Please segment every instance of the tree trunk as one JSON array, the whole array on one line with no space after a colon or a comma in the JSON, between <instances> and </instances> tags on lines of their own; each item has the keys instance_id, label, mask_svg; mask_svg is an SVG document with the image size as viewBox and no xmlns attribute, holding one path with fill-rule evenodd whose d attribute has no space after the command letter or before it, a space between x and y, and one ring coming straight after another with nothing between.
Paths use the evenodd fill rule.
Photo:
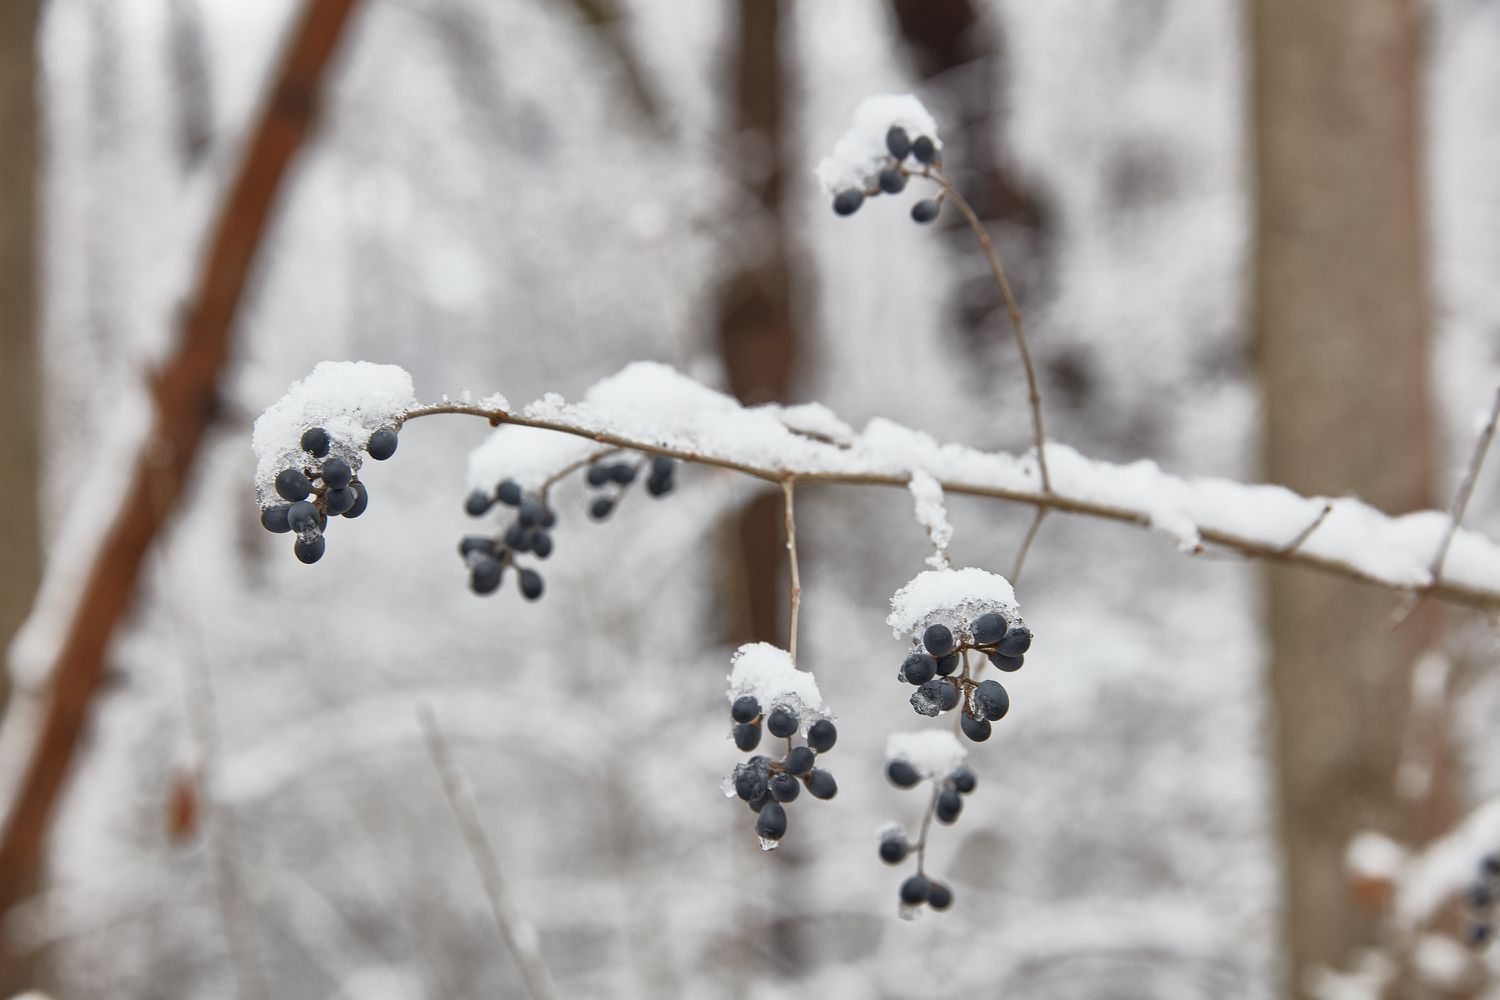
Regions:
<instances>
[{"instance_id":1,"label":"tree trunk","mask_svg":"<svg viewBox=\"0 0 1500 1000\"><path fill-rule=\"evenodd\" d=\"M1432 505L1434 424L1429 386L1430 339L1418 121L1421 43L1416 0L1259 0L1251 5L1254 75L1256 343L1265 397L1264 473L1269 480L1309 493L1353 494L1394 513ZM1401 802L1395 788L1414 660L1431 639L1436 622L1428 611L1393 633L1390 596L1297 570L1273 567L1266 579L1280 830L1284 855L1284 932L1290 992L1303 996L1310 968L1345 964L1357 947L1374 945L1375 915L1358 907L1348 890L1343 857L1352 834L1370 828L1407 840L1421 838L1452 802Z\"/></svg>"}]
</instances>

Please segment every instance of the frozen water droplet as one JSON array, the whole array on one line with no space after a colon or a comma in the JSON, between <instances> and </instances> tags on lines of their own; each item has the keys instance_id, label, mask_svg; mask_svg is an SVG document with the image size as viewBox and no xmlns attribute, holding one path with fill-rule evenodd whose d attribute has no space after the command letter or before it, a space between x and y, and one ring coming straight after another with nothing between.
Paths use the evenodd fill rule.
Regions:
<instances>
[{"instance_id":1,"label":"frozen water droplet","mask_svg":"<svg viewBox=\"0 0 1500 1000\"><path fill-rule=\"evenodd\" d=\"M768 852L779 848L779 841L763 837L758 837L759 843L762 850Z\"/></svg>"},{"instance_id":2,"label":"frozen water droplet","mask_svg":"<svg viewBox=\"0 0 1500 1000\"><path fill-rule=\"evenodd\" d=\"M898 909L898 915L902 920L913 921L920 917L925 907L918 905L917 906L902 903Z\"/></svg>"},{"instance_id":3,"label":"frozen water droplet","mask_svg":"<svg viewBox=\"0 0 1500 1000\"><path fill-rule=\"evenodd\" d=\"M734 775L730 774L725 776L721 783L721 790L726 798L733 798L737 796L737 792L734 780Z\"/></svg>"}]
</instances>

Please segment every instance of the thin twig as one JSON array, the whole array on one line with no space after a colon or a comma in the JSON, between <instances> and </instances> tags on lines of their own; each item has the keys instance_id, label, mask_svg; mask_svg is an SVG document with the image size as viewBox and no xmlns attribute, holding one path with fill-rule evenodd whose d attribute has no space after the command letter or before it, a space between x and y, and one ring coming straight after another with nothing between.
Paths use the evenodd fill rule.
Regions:
<instances>
[{"instance_id":1,"label":"thin twig","mask_svg":"<svg viewBox=\"0 0 1500 1000\"><path fill-rule=\"evenodd\" d=\"M523 980L533 1000L552 1000L557 996L553 983L536 946L535 934L511 905L498 860L480 821L476 805L430 707L424 704L418 707L417 715L432 762L440 777L446 797L483 883L497 927L516 961Z\"/></svg>"},{"instance_id":2,"label":"thin twig","mask_svg":"<svg viewBox=\"0 0 1500 1000\"><path fill-rule=\"evenodd\" d=\"M1333 511L1334 505L1332 501L1326 501L1317 516L1289 542L1280 550L1285 554L1290 554L1299 549L1324 522Z\"/></svg>"},{"instance_id":3,"label":"thin twig","mask_svg":"<svg viewBox=\"0 0 1500 1000\"><path fill-rule=\"evenodd\" d=\"M781 482L785 504L785 519L786 541L790 572L790 604L788 652L791 659L795 664L797 649L798 619L801 593L795 530L794 499L796 479L789 477Z\"/></svg>"},{"instance_id":4,"label":"thin twig","mask_svg":"<svg viewBox=\"0 0 1500 1000\"><path fill-rule=\"evenodd\" d=\"M1039 383L1024 329L1022 315L1008 282L1004 269L987 229L972 208L940 171L929 168L919 174L933 181L959 210L974 233L984 251L995 281L1001 293L1024 367L1033 427L1033 435L1043 494L1049 497L1053 492L1045 452L1045 436Z\"/></svg>"},{"instance_id":5,"label":"thin twig","mask_svg":"<svg viewBox=\"0 0 1500 1000\"><path fill-rule=\"evenodd\" d=\"M925 875L925 854L931 825L940 791L938 786L934 784L933 791L921 824L918 842L915 846L915 852L917 856L917 875Z\"/></svg>"},{"instance_id":6,"label":"thin twig","mask_svg":"<svg viewBox=\"0 0 1500 1000\"><path fill-rule=\"evenodd\" d=\"M809 483L908 488L909 474L827 472L812 466L801 468L762 466L610 432L603 432L558 420L530 417L504 410L486 409L473 404L445 403L418 407L405 413L398 422L441 414L459 414L483 418L493 426L511 424L555 431L626 449L732 471L778 485L793 477L800 485ZM939 479L943 492L1028 504L1063 512L1151 528L1153 522L1147 513L1053 492L1049 495L1034 491ZM1388 581L1342 559L1311 554L1302 550L1287 552L1282 547L1229 531L1198 525L1202 542L1233 549L1247 556L1304 567L1390 589L1407 591L1412 588ZM1486 610L1500 610L1500 588L1434 580L1418 591L1432 598L1454 604Z\"/></svg>"},{"instance_id":7,"label":"thin twig","mask_svg":"<svg viewBox=\"0 0 1500 1000\"><path fill-rule=\"evenodd\" d=\"M1458 530L1477 481L1478 476L1488 450L1496 433L1497 424L1500 420L1500 390L1498 390L1488 418L1478 438L1464 477L1456 494L1451 511L1449 524L1432 564L1431 575L1434 582L1438 581L1452 540Z\"/></svg>"},{"instance_id":8,"label":"thin twig","mask_svg":"<svg viewBox=\"0 0 1500 1000\"><path fill-rule=\"evenodd\" d=\"M1038 533L1044 519L1050 508L1045 505L1037 505L1035 516L1025 536L1015 559L1010 576L1010 581L1013 585L1018 581L1027 555Z\"/></svg>"}]
</instances>

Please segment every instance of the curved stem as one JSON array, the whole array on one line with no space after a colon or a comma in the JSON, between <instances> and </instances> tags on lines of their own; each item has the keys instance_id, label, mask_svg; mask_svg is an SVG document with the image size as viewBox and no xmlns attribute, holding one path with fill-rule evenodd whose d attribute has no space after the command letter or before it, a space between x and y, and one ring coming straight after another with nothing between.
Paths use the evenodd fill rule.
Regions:
<instances>
[{"instance_id":1,"label":"curved stem","mask_svg":"<svg viewBox=\"0 0 1500 1000\"><path fill-rule=\"evenodd\" d=\"M794 504L795 478L788 477L781 482L785 504L785 517L786 543L790 573L790 606L788 652L794 664L796 660L799 606L801 593L795 530Z\"/></svg>"}]
</instances>

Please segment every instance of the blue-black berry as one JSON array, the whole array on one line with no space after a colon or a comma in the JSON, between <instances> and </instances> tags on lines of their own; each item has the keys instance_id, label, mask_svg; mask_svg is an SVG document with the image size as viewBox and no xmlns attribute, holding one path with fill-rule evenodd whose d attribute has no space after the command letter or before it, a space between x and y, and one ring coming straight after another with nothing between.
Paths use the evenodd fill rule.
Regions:
<instances>
[{"instance_id":1,"label":"blue-black berry","mask_svg":"<svg viewBox=\"0 0 1500 1000\"><path fill-rule=\"evenodd\" d=\"M523 500L523 491L519 483L511 479L507 479L499 483L495 491L495 499L499 502L508 506L518 506Z\"/></svg>"},{"instance_id":2,"label":"blue-black berry","mask_svg":"<svg viewBox=\"0 0 1500 1000\"><path fill-rule=\"evenodd\" d=\"M921 779L920 775L914 767L906 761L897 759L889 762L886 769L886 774L889 780L899 788L909 788L915 786Z\"/></svg>"},{"instance_id":3,"label":"blue-black berry","mask_svg":"<svg viewBox=\"0 0 1500 1000\"><path fill-rule=\"evenodd\" d=\"M974 772L966 766L961 766L950 775L949 779L957 791L962 794L972 793L977 784L977 778Z\"/></svg>"},{"instance_id":4,"label":"blue-black berry","mask_svg":"<svg viewBox=\"0 0 1500 1000\"><path fill-rule=\"evenodd\" d=\"M544 587L542 577L532 569L522 568L519 574L519 583L522 594L528 600L538 600L542 594Z\"/></svg>"},{"instance_id":5,"label":"blue-black berry","mask_svg":"<svg viewBox=\"0 0 1500 1000\"><path fill-rule=\"evenodd\" d=\"M1020 669L1024 664L1024 656L1009 656L997 651L988 655L989 662L1000 670L1007 672L1013 672Z\"/></svg>"},{"instance_id":6,"label":"blue-black berry","mask_svg":"<svg viewBox=\"0 0 1500 1000\"><path fill-rule=\"evenodd\" d=\"M946 824L952 824L957 819L963 808L963 800L959 793L952 789L944 789L938 796L935 808L935 815L939 822Z\"/></svg>"},{"instance_id":7,"label":"blue-black berry","mask_svg":"<svg viewBox=\"0 0 1500 1000\"><path fill-rule=\"evenodd\" d=\"M951 630L945 625L939 623L929 626L923 633L922 642L927 651L935 657L945 656L955 651L954 637Z\"/></svg>"},{"instance_id":8,"label":"blue-black berry","mask_svg":"<svg viewBox=\"0 0 1500 1000\"><path fill-rule=\"evenodd\" d=\"M919 686L932 678L936 672L936 660L931 656L925 653L915 652L908 656L902 665L900 675L908 683Z\"/></svg>"},{"instance_id":9,"label":"blue-black berry","mask_svg":"<svg viewBox=\"0 0 1500 1000\"><path fill-rule=\"evenodd\" d=\"M778 706L772 710L766 721L766 728L774 737L789 737L796 733L798 726L798 719L792 711L784 706Z\"/></svg>"},{"instance_id":10,"label":"blue-black berry","mask_svg":"<svg viewBox=\"0 0 1500 1000\"><path fill-rule=\"evenodd\" d=\"M760 742L762 732L761 727L751 722L736 724L733 731L733 736L736 746L743 752L750 752L757 748Z\"/></svg>"},{"instance_id":11,"label":"blue-black berry","mask_svg":"<svg viewBox=\"0 0 1500 1000\"><path fill-rule=\"evenodd\" d=\"M941 704L943 697L942 687L947 684L947 680L934 678L920 685L910 698L910 703L918 714L928 717L935 717L942 711Z\"/></svg>"},{"instance_id":12,"label":"blue-black berry","mask_svg":"<svg viewBox=\"0 0 1500 1000\"><path fill-rule=\"evenodd\" d=\"M398 443L398 435L396 429L389 427L382 427L373 432L367 442L366 449L371 458L381 462L393 456L397 449Z\"/></svg>"},{"instance_id":13,"label":"blue-black berry","mask_svg":"<svg viewBox=\"0 0 1500 1000\"><path fill-rule=\"evenodd\" d=\"M311 564L317 562L323 555L327 546L324 538L320 533L309 537L299 537L294 544L294 552L298 560L305 564Z\"/></svg>"},{"instance_id":14,"label":"blue-black berry","mask_svg":"<svg viewBox=\"0 0 1500 1000\"><path fill-rule=\"evenodd\" d=\"M292 502L304 500L311 493L311 485L307 477L301 470L293 468L283 469L275 478L275 490L282 499Z\"/></svg>"},{"instance_id":15,"label":"blue-black berry","mask_svg":"<svg viewBox=\"0 0 1500 1000\"><path fill-rule=\"evenodd\" d=\"M622 486L630 484L636 476L636 467L628 462L616 462L609 467L609 476L610 480Z\"/></svg>"},{"instance_id":16,"label":"blue-black berry","mask_svg":"<svg viewBox=\"0 0 1500 1000\"><path fill-rule=\"evenodd\" d=\"M941 657L936 660L936 673L940 676L946 677L952 675L958 668L961 662L961 658L959 652L953 652Z\"/></svg>"},{"instance_id":17,"label":"blue-black berry","mask_svg":"<svg viewBox=\"0 0 1500 1000\"><path fill-rule=\"evenodd\" d=\"M500 585L503 573L503 566L499 561L491 557L485 556L476 559L471 567L471 576L470 583L471 587L476 594L489 594L496 590Z\"/></svg>"},{"instance_id":18,"label":"blue-black berry","mask_svg":"<svg viewBox=\"0 0 1500 1000\"><path fill-rule=\"evenodd\" d=\"M792 748L786 755L783 765L788 774L800 777L813 770L816 755L811 748L804 746Z\"/></svg>"},{"instance_id":19,"label":"blue-black berry","mask_svg":"<svg viewBox=\"0 0 1500 1000\"><path fill-rule=\"evenodd\" d=\"M345 518L356 518L363 514L368 506L368 491L364 484L352 484L347 488L355 491L356 497L354 504L347 510L342 513Z\"/></svg>"},{"instance_id":20,"label":"blue-black berry","mask_svg":"<svg viewBox=\"0 0 1500 1000\"><path fill-rule=\"evenodd\" d=\"M756 825L756 834L765 840L778 841L785 834L787 826L787 819L785 810L779 803L774 801L768 803L761 809Z\"/></svg>"},{"instance_id":21,"label":"blue-black berry","mask_svg":"<svg viewBox=\"0 0 1500 1000\"><path fill-rule=\"evenodd\" d=\"M940 213L940 205L936 200L926 199L914 203L910 212L911 217L915 222L925 224L934 221Z\"/></svg>"},{"instance_id":22,"label":"blue-black berry","mask_svg":"<svg viewBox=\"0 0 1500 1000\"><path fill-rule=\"evenodd\" d=\"M773 776L769 782L769 788L772 795L778 802L789 802L795 800L800 793L801 783L790 774L782 773Z\"/></svg>"},{"instance_id":23,"label":"blue-black berry","mask_svg":"<svg viewBox=\"0 0 1500 1000\"><path fill-rule=\"evenodd\" d=\"M530 532L530 550L540 559L547 559L553 551L553 540L551 535L545 531L538 529Z\"/></svg>"},{"instance_id":24,"label":"blue-black berry","mask_svg":"<svg viewBox=\"0 0 1500 1000\"><path fill-rule=\"evenodd\" d=\"M357 500L357 491L350 486L344 486L327 490L324 496L325 507L328 514L335 516L345 513L353 508Z\"/></svg>"},{"instance_id":25,"label":"blue-black berry","mask_svg":"<svg viewBox=\"0 0 1500 1000\"><path fill-rule=\"evenodd\" d=\"M898 160L904 159L911 150L911 141L905 129L899 126L891 126L886 135L886 146L891 155Z\"/></svg>"},{"instance_id":26,"label":"blue-black berry","mask_svg":"<svg viewBox=\"0 0 1500 1000\"><path fill-rule=\"evenodd\" d=\"M883 837L879 846L879 853L882 860L889 864L898 864L906 858L909 852L909 845L904 835L898 832L893 832Z\"/></svg>"},{"instance_id":27,"label":"blue-black berry","mask_svg":"<svg viewBox=\"0 0 1500 1000\"><path fill-rule=\"evenodd\" d=\"M737 796L748 802L759 798L768 793L768 774L763 765L759 766L753 763L737 765L734 772L734 784Z\"/></svg>"},{"instance_id":28,"label":"blue-black berry","mask_svg":"<svg viewBox=\"0 0 1500 1000\"><path fill-rule=\"evenodd\" d=\"M813 723L809 730L806 743L818 753L825 753L832 749L837 740L837 730L835 724L831 721L824 718Z\"/></svg>"},{"instance_id":29,"label":"blue-black berry","mask_svg":"<svg viewBox=\"0 0 1500 1000\"><path fill-rule=\"evenodd\" d=\"M301 500L290 505L287 511L287 521L291 530L298 533L303 534L321 527L320 522L320 513L315 505L311 501Z\"/></svg>"},{"instance_id":30,"label":"blue-black berry","mask_svg":"<svg viewBox=\"0 0 1500 1000\"><path fill-rule=\"evenodd\" d=\"M1032 635L1029 629L1023 626L1017 626L1009 629L998 645L998 651L1006 656L1019 657L1029 650L1032 640Z\"/></svg>"},{"instance_id":31,"label":"blue-black berry","mask_svg":"<svg viewBox=\"0 0 1500 1000\"><path fill-rule=\"evenodd\" d=\"M760 715L760 707L757 699L752 695L742 695L734 701L731 708L731 718L738 723L747 723L752 721Z\"/></svg>"},{"instance_id":32,"label":"blue-black berry","mask_svg":"<svg viewBox=\"0 0 1500 1000\"><path fill-rule=\"evenodd\" d=\"M462 538L459 544L459 554L465 558L471 553L480 553L485 555L494 556L497 550L494 540L486 536L474 535L467 535Z\"/></svg>"},{"instance_id":33,"label":"blue-black berry","mask_svg":"<svg viewBox=\"0 0 1500 1000\"><path fill-rule=\"evenodd\" d=\"M262 524L265 529L274 533L284 533L291 530L288 518L289 504L271 506L262 511L261 518Z\"/></svg>"},{"instance_id":34,"label":"blue-black berry","mask_svg":"<svg viewBox=\"0 0 1500 1000\"><path fill-rule=\"evenodd\" d=\"M901 192L906 185L906 177L899 169L888 168L881 171L878 179L881 190L889 194L895 194Z\"/></svg>"},{"instance_id":35,"label":"blue-black berry","mask_svg":"<svg viewBox=\"0 0 1500 1000\"><path fill-rule=\"evenodd\" d=\"M929 879L928 905L935 911L945 911L952 905L953 897L951 889L944 883Z\"/></svg>"},{"instance_id":36,"label":"blue-black berry","mask_svg":"<svg viewBox=\"0 0 1500 1000\"><path fill-rule=\"evenodd\" d=\"M937 150L935 144L931 138L924 135L916 138L912 144L911 153L920 163L931 164L937 160Z\"/></svg>"},{"instance_id":37,"label":"blue-black berry","mask_svg":"<svg viewBox=\"0 0 1500 1000\"><path fill-rule=\"evenodd\" d=\"M300 442L301 448L316 458L322 458L329 453L331 446L331 439L327 431L321 427L314 427L307 430L301 435Z\"/></svg>"},{"instance_id":38,"label":"blue-black berry","mask_svg":"<svg viewBox=\"0 0 1500 1000\"><path fill-rule=\"evenodd\" d=\"M483 515L490 509L492 502L490 496L481 490L475 490L468 495L465 504L465 510L471 516L478 517Z\"/></svg>"},{"instance_id":39,"label":"blue-black berry","mask_svg":"<svg viewBox=\"0 0 1500 1000\"><path fill-rule=\"evenodd\" d=\"M974 742L984 742L990 737L992 730L991 723L982 716L978 717L969 715L966 710L961 717L961 729L964 735Z\"/></svg>"},{"instance_id":40,"label":"blue-black berry","mask_svg":"<svg viewBox=\"0 0 1500 1000\"><path fill-rule=\"evenodd\" d=\"M319 474L325 486L331 489L336 489L348 485L353 476L353 469L344 459L332 458L325 462Z\"/></svg>"},{"instance_id":41,"label":"blue-black berry","mask_svg":"<svg viewBox=\"0 0 1500 1000\"><path fill-rule=\"evenodd\" d=\"M841 216L850 216L859 209L864 200L863 192L852 188L839 192L836 196L833 203L834 211Z\"/></svg>"},{"instance_id":42,"label":"blue-black berry","mask_svg":"<svg viewBox=\"0 0 1500 1000\"><path fill-rule=\"evenodd\" d=\"M821 800L832 799L837 793L837 783L831 773L822 769L814 768L808 780L808 788L811 795Z\"/></svg>"},{"instance_id":43,"label":"blue-black berry","mask_svg":"<svg viewBox=\"0 0 1500 1000\"><path fill-rule=\"evenodd\" d=\"M646 487L649 494L654 497L662 497L673 490L676 462L672 459L665 456L655 456L652 460Z\"/></svg>"},{"instance_id":44,"label":"blue-black berry","mask_svg":"<svg viewBox=\"0 0 1500 1000\"><path fill-rule=\"evenodd\" d=\"M975 705L988 721L992 722L1001 720L1009 709L1010 702L1008 694L1003 686L998 681L988 679L981 682L977 687L974 694Z\"/></svg>"},{"instance_id":45,"label":"blue-black berry","mask_svg":"<svg viewBox=\"0 0 1500 1000\"><path fill-rule=\"evenodd\" d=\"M587 484L592 487L602 487L610 481L610 465L600 462L594 462L588 466L585 476Z\"/></svg>"},{"instance_id":46,"label":"blue-black berry","mask_svg":"<svg viewBox=\"0 0 1500 1000\"><path fill-rule=\"evenodd\" d=\"M961 696L958 686L951 679L943 679L939 693L939 707L941 711L948 711L956 707L959 703Z\"/></svg>"},{"instance_id":47,"label":"blue-black berry","mask_svg":"<svg viewBox=\"0 0 1500 1000\"><path fill-rule=\"evenodd\" d=\"M1008 624L1002 615L995 612L989 612L975 619L971 625L971 634L975 644L981 646L993 646L999 643L1004 637L1008 628Z\"/></svg>"},{"instance_id":48,"label":"blue-black berry","mask_svg":"<svg viewBox=\"0 0 1500 1000\"><path fill-rule=\"evenodd\" d=\"M603 496L594 498L588 511L593 519L601 521L607 519L613 511L615 502L613 498Z\"/></svg>"},{"instance_id":49,"label":"blue-black berry","mask_svg":"<svg viewBox=\"0 0 1500 1000\"><path fill-rule=\"evenodd\" d=\"M928 900L930 893L930 884L928 879L920 874L915 874L905 879L900 888L900 898L903 903L912 906L920 905Z\"/></svg>"},{"instance_id":50,"label":"blue-black berry","mask_svg":"<svg viewBox=\"0 0 1500 1000\"><path fill-rule=\"evenodd\" d=\"M540 525L546 512L544 507L538 500L524 500L519 507L517 516L520 524L528 528Z\"/></svg>"}]
</instances>

